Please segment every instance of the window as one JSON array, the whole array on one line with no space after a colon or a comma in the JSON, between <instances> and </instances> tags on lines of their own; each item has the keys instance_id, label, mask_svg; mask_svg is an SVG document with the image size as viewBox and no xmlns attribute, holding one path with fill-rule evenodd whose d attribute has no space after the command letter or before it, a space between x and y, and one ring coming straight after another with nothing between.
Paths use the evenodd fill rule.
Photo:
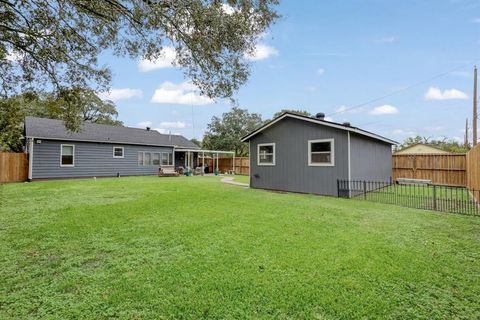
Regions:
<instances>
[{"instance_id":1,"label":"window","mask_svg":"<svg viewBox=\"0 0 480 320\"><path fill-rule=\"evenodd\" d=\"M122 147L113 147L113 158L124 158L124 148Z\"/></svg>"},{"instance_id":2,"label":"window","mask_svg":"<svg viewBox=\"0 0 480 320\"><path fill-rule=\"evenodd\" d=\"M168 152L161 153L157 152L139 152L138 155L138 165L141 166L149 166L172 165L173 154Z\"/></svg>"},{"instance_id":3,"label":"window","mask_svg":"<svg viewBox=\"0 0 480 320\"><path fill-rule=\"evenodd\" d=\"M269 143L265 144L258 144L258 150L257 148L258 154L258 159L257 164L260 165L275 165L275 143Z\"/></svg>"},{"instance_id":4,"label":"window","mask_svg":"<svg viewBox=\"0 0 480 320\"><path fill-rule=\"evenodd\" d=\"M148 166L148 165L152 165L152 154L147 152L145 152L144 155L144 161L143 165Z\"/></svg>"},{"instance_id":5,"label":"window","mask_svg":"<svg viewBox=\"0 0 480 320\"><path fill-rule=\"evenodd\" d=\"M172 162L172 153L165 152L163 153L162 154L162 165L170 165L174 164Z\"/></svg>"},{"instance_id":6,"label":"window","mask_svg":"<svg viewBox=\"0 0 480 320\"><path fill-rule=\"evenodd\" d=\"M153 165L160 165L160 153L153 153Z\"/></svg>"},{"instance_id":7,"label":"window","mask_svg":"<svg viewBox=\"0 0 480 320\"><path fill-rule=\"evenodd\" d=\"M62 144L61 147L61 153L60 166L65 167L73 167L74 165L75 146L74 145L70 145Z\"/></svg>"},{"instance_id":8,"label":"window","mask_svg":"<svg viewBox=\"0 0 480 320\"><path fill-rule=\"evenodd\" d=\"M319 140L308 140L308 166L334 166L334 139L323 139Z\"/></svg>"}]
</instances>

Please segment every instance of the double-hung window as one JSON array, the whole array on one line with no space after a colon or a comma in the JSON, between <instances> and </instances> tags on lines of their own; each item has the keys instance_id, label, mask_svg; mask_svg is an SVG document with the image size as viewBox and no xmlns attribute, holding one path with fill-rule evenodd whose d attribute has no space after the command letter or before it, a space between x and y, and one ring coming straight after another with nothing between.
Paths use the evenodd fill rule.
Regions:
<instances>
[{"instance_id":1,"label":"double-hung window","mask_svg":"<svg viewBox=\"0 0 480 320\"><path fill-rule=\"evenodd\" d=\"M258 154L257 164L260 166L274 166L275 164L275 143L265 143L263 144L258 144L257 154Z\"/></svg>"},{"instance_id":2,"label":"double-hung window","mask_svg":"<svg viewBox=\"0 0 480 320\"><path fill-rule=\"evenodd\" d=\"M62 143L61 148L60 166L65 167L73 167L74 165L75 150L75 146L73 145L63 144Z\"/></svg>"},{"instance_id":3,"label":"double-hung window","mask_svg":"<svg viewBox=\"0 0 480 320\"><path fill-rule=\"evenodd\" d=\"M162 152L164 153L156 152L147 152L141 151L139 152L138 153L138 165L141 166L149 166L172 165L173 161L173 154L169 152Z\"/></svg>"},{"instance_id":4,"label":"double-hung window","mask_svg":"<svg viewBox=\"0 0 480 320\"><path fill-rule=\"evenodd\" d=\"M113 158L124 158L124 148L122 147L113 147Z\"/></svg>"},{"instance_id":5,"label":"double-hung window","mask_svg":"<svg viewBox=\"0 0 480 320\"><path fill-rule=\"evenodd\" d=\"M308 140L308 166L334 166L334 139L320 139L316 140Z\"/></svg>"}]
</instances>

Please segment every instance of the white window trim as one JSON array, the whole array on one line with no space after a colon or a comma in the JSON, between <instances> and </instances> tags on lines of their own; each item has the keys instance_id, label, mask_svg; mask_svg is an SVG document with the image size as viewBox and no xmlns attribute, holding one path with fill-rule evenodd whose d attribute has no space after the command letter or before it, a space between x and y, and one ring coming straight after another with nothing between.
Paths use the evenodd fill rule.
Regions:
<instances>
[{"instance_id":1,"label":"white window trim","mask_svg":"<svg viewBox=\"0 0 480 320\"><path fill-rule=\"evenodd\" d=\"M60 167L74 167L75 165L75 145L71 144L61 144L60 147ZM72 161L73 159L71 166L70 164L66 165L62 164L63 151L63 147L65 146L69 146L73 147L72 154L73 158Z\"/></svg>"},{"instance_id":2,"label":"white window trim","mask_svg":"<svg viewBox=\"0 0 480 320\"><path fill-rule=\"evenodd\" d=\"M257 145L257 165L260 166L275 166L276 164L276 147L275 143L263 143ZM262 147L263 146L273 146L273 151L272 153L273 157L273 161L269 163L264 163L266 162L261 163L260 160L260 147Z\"/></svg>"},{"instance_id":3,"label":"white window trim","mask_svg":"<svg viewBox=\"0 0 480 320\"><path fill-rule=\"evenodd\" d=\"M335 154L334 139L318 139L314 140L308 140L308 166L320 166L324 167L326 166L331 167L335 166ZM330 142L331 144L331 152L330 150L331 156L331 162L329 163L312 163L311 158L312 153L311 150L311 144L314 143L318 143L321 142Z\"/></svg>"},{"instance_id":4,"label":"white window trim","mask_svg":"<svg viewBox=\"0 0 480 320\"><path fill-rule=\"evenodd\" d=\"M124 147L122 147L114 146L112 150L113 154L113 158L124 158ZM115 149L122 149L122 156L115 156Z\"/></svg>"}]
</instances>

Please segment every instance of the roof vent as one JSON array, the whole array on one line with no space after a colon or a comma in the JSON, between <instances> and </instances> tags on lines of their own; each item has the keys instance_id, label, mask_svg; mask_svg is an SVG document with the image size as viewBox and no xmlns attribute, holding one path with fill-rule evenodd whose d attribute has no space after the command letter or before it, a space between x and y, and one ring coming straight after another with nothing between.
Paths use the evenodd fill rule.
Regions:
<instances>
[{"instance_id":1,"label":"roof vent","mask_svg":"<svg viewBox=\"0 0 480 320\"><path fill-rule=\"evenodd\" d=\"M149 131L152 129L150 127L146 127L146 130Z\"/></svg>"},{"instance_id":2,"label":"roof vent","mask_svg":"<svg viewBox=\"0 0 480 320\"><path fill-rule=\"evenodd\" d=\"M351 126L351 123L349 122L345 122L341 124L344 126L349 127Z\"/></svg>"},{"instance_id":3,"label":"roof vent","mask_svg":"<svg viewBox=\"0 0 480 320\"><path fill-rule=\"evenodd\" d=\"M317 113L315 116L316 119L323 120L325 119L325 114L323 113Z\"/></svg>"}]
</instances>

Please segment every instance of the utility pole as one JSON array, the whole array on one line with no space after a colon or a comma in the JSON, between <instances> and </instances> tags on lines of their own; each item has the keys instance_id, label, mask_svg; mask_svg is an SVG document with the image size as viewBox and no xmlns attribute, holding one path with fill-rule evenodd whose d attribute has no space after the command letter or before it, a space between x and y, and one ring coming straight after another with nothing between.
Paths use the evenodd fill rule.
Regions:
<instances>
[{"instance_id":1,"label":"utility pole","mask_svg":"<svg viewBox=\"0 0 480 320\"><path fill-rule=\"evenodd\" d=\"M477 68L475 65L474 70L474 81L473 100L473 118L472 122L473 130L473 146L474 148L477 144L477 123L478 119L477 100Z\"/></svg>"},{"instance_id":2,"label":"utility pole","mask_svg":"<svg viewBox=\"0 0 480 320\"><path fill-rule=\"evenodd\" d=\"M464 144L467 149L469 145L468 132L468 119L467 117L465 125L465 129Z\"/></svg>"}]
</instances>

